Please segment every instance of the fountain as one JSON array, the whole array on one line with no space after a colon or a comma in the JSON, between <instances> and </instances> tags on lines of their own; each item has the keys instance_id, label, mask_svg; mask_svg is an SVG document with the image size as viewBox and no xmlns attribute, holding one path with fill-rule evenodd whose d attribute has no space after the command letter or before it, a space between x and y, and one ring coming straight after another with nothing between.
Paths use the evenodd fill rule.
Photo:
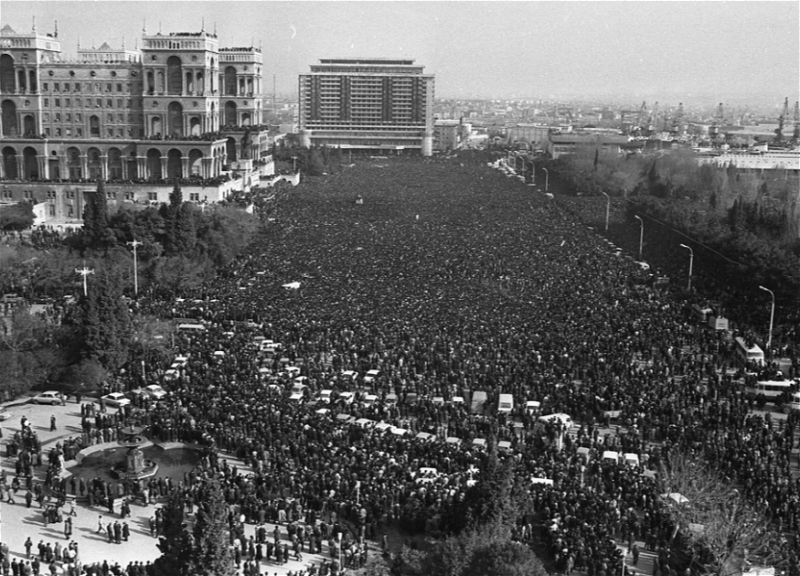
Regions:
<instances>
[{"instance_id":1,"label":"fountain","mask_svg":"<svg viewBox=\"0 0 800 576\"><path fill-rule=\"evenodd\" d=\"M112 474L121 479L135 480L149 477L155 475L158 469L158 465L153 461L145 458L143 453L140 447L147 441L143 434L145 428L132 425L121 429L122 437L118 440L118 444L129 449L124 461L117 464L112 470Z\"/></svg>"}]
</instances>

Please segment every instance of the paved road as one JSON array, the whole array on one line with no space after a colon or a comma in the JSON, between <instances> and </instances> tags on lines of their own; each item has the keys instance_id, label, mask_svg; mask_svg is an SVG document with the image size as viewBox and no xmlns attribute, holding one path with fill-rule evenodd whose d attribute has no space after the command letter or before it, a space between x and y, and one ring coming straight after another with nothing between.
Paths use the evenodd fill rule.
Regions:
<instances>
[{"instance_id":1,"label":"paved road","mask_svg":"<svg viewBox=\"0 0 800 576\"><path fill-rule=\"evenodd\" d=\"M125 520L129 525L131 535L129 541L118 544L109 543L106 536L97 533L98 517L102 517L104 523L123 521L118 514L109 514L107 508L99 507L90 508L84 501L76 505L77 516L73 518L73 532L71 540L77 542L82 563L87 564L108 560L110 564L117 563L124 567L135 561L146 563L160 556L156 539L150 536L149 519L160 504L146 506L136 503L131 505L131 517ZM80 407L74 401L64 406L40 406L10 403L4 404L14 415L0 424L3 438L0 450L3 469L10 479L14 477L16 457L6 458L5 444L19 428L21 416L26 416L43 444L45 452L58 441L80 435ZM16 504L1 503L0 540L9 546L12 558L26 559L24 542L29 536L33 543L33 554L37 551L39 541L54 544L59 541L63 547L69 543L63 533L64 523L44 525L42 513L35 501L30 509L26 507L23 489L16 494ZM292 571L296 572L311 563L321 563L324 558L330 558L327 543L323 543L323 555L303 554L304 562L292 560L282 565L273 562L262 562L262 574L283 576ZM56 415L57 431L50 431L50 417ZM34 481L43 482L44 471L40 466ZM255 525L246 525L246 533L248 537L255 532ZM228 462L235 463L242 469L244 465L227 455ZM274 525L267 524L268 536L272 538ZM288 542L286 527L281 526L282 537ZM60 565L58 574L65 573Z\"/></svg>"}]
</instances>

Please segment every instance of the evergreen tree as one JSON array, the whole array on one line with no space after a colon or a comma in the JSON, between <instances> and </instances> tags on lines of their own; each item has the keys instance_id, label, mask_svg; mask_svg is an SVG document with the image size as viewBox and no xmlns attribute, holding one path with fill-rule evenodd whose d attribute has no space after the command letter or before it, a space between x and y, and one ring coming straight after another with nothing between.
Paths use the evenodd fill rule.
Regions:
<instances>
[{"instance_id":1,"label":"evergreen tree","mask_svg":"<svg viewBox=\"0 0 800 576\"><path fill-rule=\"evenodd\" d=\"M227 525L228 519L228 507L223 497L222 490L217 481L208 480L204 483L193 532L194 536L195 546L193 557L195 564L191 576L235 576L237 572L228 543Z\"/></svg>"},{"instance_id":2,"label":"evergreen tree","mask_svg":"<svg viewBox=\"0 0 800 576\"><path fill-rule=\"evenodd\" d=\"M177 178L174 181L174 185L173 190L170 194L169 198L170 206L173 210L177 210L183 204L182 192L179 181Z\"/></svg>"},{"instance_id":3,"label":"evergreen tree","mask_svg":"<svg viewBox=\"0 0 800 576\"><path fill-rule=\"evenodd\" d=\"M85 195L85 200L83 217L84 225L83 231L85 242L85 247L91 249L102 249L106 250L114 244L114 233L109 229L108 218L107 198L103 180L99 180L96 192Z\"/></svg>"},{"instance_id":4,"label":"evergreen tree","mask_svg":"<svg viewBox=\"0 0 800 576\"><path fill-rule=\"evenodd\" d=\"M81 341L81 355L84 359L97 361L105 368L113 372L121 367L127 359L129 341L131 330L131 323L128 307L123 298L122 282L120 277L105 267L96 272L95 280L90 287L87 295L80 300L78 324Z\"/></svg>"},{"instance_id":5,"label":"evergreen tree","mask_svg":"<svg viewBox=\"0 0 800 576\"><path fill-rule=\"evenodd\" d=\"M163 510L163 521L161 534L159 538L158 548L163 554L153 562L153 571L156 576L188 576L193 568L194 561L194 538L186 525L184 513L186 500L182 490L175 490Z\"/></svg>"}]
</instances>

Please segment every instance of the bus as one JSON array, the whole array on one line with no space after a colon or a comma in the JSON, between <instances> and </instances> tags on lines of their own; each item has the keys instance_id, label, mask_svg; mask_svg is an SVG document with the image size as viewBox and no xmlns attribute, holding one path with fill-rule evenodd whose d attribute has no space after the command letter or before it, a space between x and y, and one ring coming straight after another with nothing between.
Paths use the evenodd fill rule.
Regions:
<instances>
[{"instance_id":1,"label":"bus","mask_svg":"<svg viewBox=\"0 0 800 576\"><path fill-rule=\"evenodd\" d=\"M763 395L767 401L773 402L780 398L786 398L791 390L793 383L791 380L770 380L766 381L757 381L746 384L746 395L753 397Z\"/></svg>"},{"instance_id":2,"label":"bus","mask_svg":"<svg viewBox=\"0 0 800 576\"><path fill-rule=\"evenodd\" d=\"M749 347L742 337L735 337L735 343L736 355L742 363L746 364L750 363L754 363L762 366L765 362L764 353L758 345L754 344Z\"/></svg>"}]
</instances>

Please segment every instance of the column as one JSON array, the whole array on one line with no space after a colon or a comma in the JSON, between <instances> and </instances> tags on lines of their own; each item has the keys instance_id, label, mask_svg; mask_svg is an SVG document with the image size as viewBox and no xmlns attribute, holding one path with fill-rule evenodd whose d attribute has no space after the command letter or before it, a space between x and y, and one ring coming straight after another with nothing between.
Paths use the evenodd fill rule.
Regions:
<instances>
[{"instance_id":1,"label":"column","mask_svg":"<svg viewBox=\"0 0 800 576\"><path fill-rule=\"evenodd\" d=\"M86 179L89 177L88 172L88 157L84 154L80 154L81 170L81 178Z\"/></svg>"},{"instance_id":2,"label":"column","mask_svg":"<svg viewBox=\"0 0 800 576\"><path fill-rule=\"evenodd\" d=\"M100 155L101 167L101 177L104 181L108 179L108 155Z\"/></svg>"},{"instance_id":3,"label":"column","mask_svg":"<svg viewBox=\"0 0 800 576\"><path fill-rule=\"evenodd\" d=\"M137 156L138 178L142 179L146 179L152 176L148 173L147 166L147 158L142 156Z\"/></svg>"},{"instance_id":4,"label":"column","mask_svg":"<svg viewBox=\"0 0 800 576\"><path fill-rule=\"evenodd\" d=\"M168 177L168 158L163 156L162 156L160 160L161 160L161 171L162 179L167 179Z\"/></svg>"},{"instance_id":5,"label":"column","mask_svg":"<svg viewBox=\"0 0 800 576\"><path fill-rule=\"evenodd\" d=\"M69 176L67 166L67 159L65 155L58 155L59 173L59 178L65 180L69 179Z\"/></svg>"},{"instance_id":6,"label":"column","mask_svg":"<svg viewBox=\"0 0 800 576\"><path fill-rule=\"evenodd\" d=\"M122 157L121 162L121 176L122 180L128 180L128 161L126 157Z\"/></svg>"},{"instance_id":7,"label":"column","mask_svg":"<svg viewBox=\"0 0 800 576\"><path fill-rule=\"evenodd\" d=\"M186 155L181 158L182 173L182 177L187 178L191 176L189 169L189 159Z\"/></svg>"},{"instance_id":8,"label":"column","mask_svg":"<svg viewBox=\"0 0 800 576\"><path fill-rule=\"evenodd\" d=\"M17 168L18 180L25 180L24 165L24 157L19 154L16 155Z\"/></svg>"},{"instance_id":9,"label":"column","mask_svg":"<svg viewBox=\"0 0 800 576\"><path fill-rule=\"evenodd\" d=\"M39 170L39 178L48 180L50 179L49 174L48 158L44 155L37 155L37 159Z\"/></svg>"},{"instance_id":10,"label":"column","mask_svg":"<svg viewBox=\"0 0 800 576\"><path fill-rule=\"evenodd\" d=\"M0 157L0 179L5 179L6 176L5 171L5 164Z\"/></svg>"}]
</instances>

